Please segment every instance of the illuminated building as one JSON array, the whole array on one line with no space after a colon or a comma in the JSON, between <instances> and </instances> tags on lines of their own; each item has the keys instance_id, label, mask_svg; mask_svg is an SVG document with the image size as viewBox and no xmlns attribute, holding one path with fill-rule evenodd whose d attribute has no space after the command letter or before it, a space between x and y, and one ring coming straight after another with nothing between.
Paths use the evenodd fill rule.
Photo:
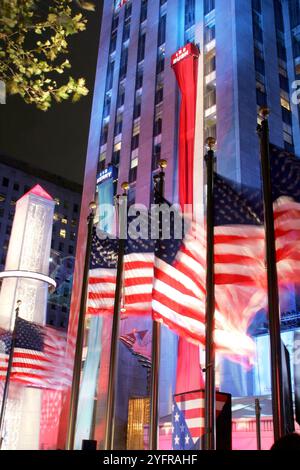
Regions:
<instances>
[{"instance_id":1,"label":"illuminated building","mask_svg":"<svg viewBox=\"0 0 300 470\"><path fill-rule=\"evenodd\" d=\"M259 108L264 105L270 106L270 138L272 143L300 155L299 113L297 107L291 100L292 82L297 78L299 49L297 35L300 18L298 1L274 0L236 0L229 2L222 0L139 0L116 2L115 9L112 0L105 0L104 5L87 158L77 257L78 262L83 259L86 222L88 203L94 199L96 174L112 162L118 172L115 183L119 193L121 183L128 180L130 184L129 201L148 205L151 199L152 178L161 157L168 159L166 174L166 197L172 201L178 201L178 133L180 96L171 63L172 55L190 41L199 47L195 144L195 201L203 202L203 156L206 137L217 137L217 169L223 175L236 181L256 187L260 186L259 146L256 130ZM75 331L81 281L78 269L72 306L71 333ZM232 384L225 383L235 395L253 393L253 378L251 374L245 378L237 377L242 386L238 392ZM164 343L169 345L170 352L165 359L174 371L174 338L170 334ZM173 384L165 370L161 388L167 389L171 398ZM162 417L171 412L165 396L161 408ZM106 407L95 400L96 410Z\"/></svg>"},{"instance_id":2,"label":"illuminated building","mask_svg":"<svg viewBox=\"0 0 300 470\"><path fill-rule=\"evenodd\" d=\"M57 282L58 288L49 298L47 309L47 323L60 328L67 328L72 284L72 278L80 208L82 187L77 184L12 158L1 155L0 160L0 271L4 269L9 240L17 200L38 182L48 193L53 195L55 202L55 209L53 217L53 228L51 244L50 265L50 272Z\"/></svg>"},{"instance_id":3,"label":"illuminated building","mask_svg":"<svg viewBox=\"0 0 300 470\"><path fill-rule=\"evenodd\" d=\"M2 282L0 296L0 326L5 329L13 329L15 317L16 302L21 299L20 316L26 320L44 325L46 321L46 314L48 291L49 284L55 287L55 282L49 276L49 263L53 218L55 203L51 196L40 186L36 185L16 202L16 208L4 271L1 272ZM40 429L42 405L42 390L11 382L9 392L9 397L5 417L6 426L3 449L40 449Z\"/></svg>"}]
</instances>

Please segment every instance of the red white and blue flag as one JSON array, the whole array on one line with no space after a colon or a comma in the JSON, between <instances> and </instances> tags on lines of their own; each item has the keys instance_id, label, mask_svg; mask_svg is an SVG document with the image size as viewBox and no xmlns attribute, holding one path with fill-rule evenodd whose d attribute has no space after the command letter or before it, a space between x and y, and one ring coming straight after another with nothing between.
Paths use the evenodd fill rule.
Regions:
<instances>
[{"instance_id":1,"label":"red white and blue flag","mask_svg":"<svg viewBox=\"0 0 300 470\"><path fill-rule=\"evenodd\" d=\"M67 363L66 356L66 332L43 326L20 318L17 318L15 327L16 335L11 375L11 380L17 382L22 383L27 386L57 390L63 389L70 385L72 380L72 372ZM8 363L12 340L12 332L2 329L0 332L0 380L5 380L7 372Z\"/></svg>"},{"instance_id":2,"label":"red white and blue flag","mask_svg":"<svg viewBox=\"0 0 300 470\"><path fill-rule=\"evenodd\" d=\"M153 281L153 262L154 258L153 245L150 240L145 240L141 239L135 240L128 238L126 242L123 270L123 280L122 305L126 310L126 314L151 314L152 289ZM116 271L118 256L118 248L119 244L118 240L108 238L102 239L97 235L96 228L93 235L88 286L87 314L93 315L112 314L113 310L116 282Z\"/></svg>"},{"instance_id":3,"label":"red white and blue flag","mask_svg":"<svg viewBox=\"0 0 300 470\"><path fill-rule=\"evenodd\" d=\"M197 450L201 449L201 439L205 432L204 418L205 414L205 408L204 391L201 390L174 395L173 399L172 414L172 438L173 450ZM228 394L216 392L216 399L217 435L218 429L224 431L229 436L231 436L231 396ZM221 442L217 440L217 444L223 448L230 448L230 438L227 447L225 441Z\"/></svg>"},{"instance_id":4,"label":"red white and blue flag","mask_svg":"<svg viewBox=\"0 0 300 470\"><path fill-rule=\"evenodd\" d=\"M256 223L252 216L241 207L240 201L236 201L228 190L225 180L216 177L215 196L219 205L215 211L223 214L223 219L230 215L231 225L219 225L215 231L215 247L216 253L215 262L216 308L215 316L216 322L215 341L218 350L223 352L240 356L251 356L254 351L254 343L246 334L249 319L264 305L265 299L263 294L255 287L255 278L258 268L263 262L257 252L263 248L263 235L256 225L241 225L241 221ZM181 239L171 236L170 240L157 240L156 245L155 268L152 305L154 318L195 343L205 344L205 309L206 291L205 287L206 275L206 241L204 228L192 223L189 228ZM243 279L243 284L237 289L232 281L235 277L237 285ZM235 198L239 197L238 193L234 193ZM227 215L227 207L231 208ZM179 220L174 215L173 220Z\"/></svg>"}]
</instances>

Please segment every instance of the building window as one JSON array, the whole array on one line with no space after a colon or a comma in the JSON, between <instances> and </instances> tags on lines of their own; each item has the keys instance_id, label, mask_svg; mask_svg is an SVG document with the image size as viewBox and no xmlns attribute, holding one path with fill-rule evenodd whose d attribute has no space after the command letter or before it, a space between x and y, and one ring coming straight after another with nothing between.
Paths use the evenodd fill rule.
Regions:
<instances>
[{"instance_id":1,"label":"building window","mask_svg":"<svg viewBox=\"0 0 300 470\"><path fill-rule=\"evenodd\" d=\"M207 139L209 137L213 137L215 140L217 137L217 129L215 124L211 126L206 128L205 131L205 138Z\"/></svg>"},{"instance_id":2,"label":"building window","mask_svg":"<svg viewBox=\"0 0 300 470\"><path fill-rule=\"evenodd\" d=\"M2 186L4 187L8 187L9 185L9 179L7 177L3 177L2 182Z\"/></svg>"},{"instance_id":3,"label":"building window","mask_svg":"<svg viewBox=\"0 0 300 470\"><path fill-rule=\"evenodd\" d=\"M160 87L156 90L155 99L155 103L156 105L163 101L163 87L161 84Z\"/></svg>"},{"instance_id":4,"label":"building window","mask_svg":"<svg viewBox=\"0 0 300 470\"><path fill-rule=\"evenodd\" d=\"M212 90L210 90L205 96L204 102L205 110L209 109L210 108L215 105L216 105L216 90L214 89Z\"/></svg>"},{"instance_id":5,"label":"building window","mask_svg":"<svg viewBox=\"0 0 300 470\"><path fill-rule=\"evenodd\" d=\"M138 148L139 144L139 134L137 134L132 137L131 148L131 150L136 150L134 149Z\"/></svg>"},{"instance_id":6,"label":"building window","mask_svg":"<svg viewBox=\"0 0 300 470\"><path fill-rule=\"evenodd\" d=\"M117 165L119 164L120 158L121 146L121 142L118 142L118 143L114 145L112 159L112 164Z\"/></svg>"},{"instance_id":7,"label":"building window","mask_svg":"<svg viewBox=\"0 0 300 470\"><path fill-rule=\"evenodd\" d=\"M137 71L136 80L136 90L140 89L141 87L142 89L143 83L143 71L142 69L138 69Z\"/></svg>"},{"instance_id":8,"label":"building window","mask_svg":"<svg viewBox=\"0 0 300 470\"><path fill-rule=\"evenodd\" d=\"M120 114L117 114L115 125L114 134L114 136L116 136L122 133L123 118L123 114L122 113L118 113Z\"/></svg>"},{"instance_id":9,"label":"building window","mask_svg":"<svg viewBox=\"0 0 300 470\"><path fill-rule=\"evenodd\" d=\"M211 12L211 11L215 9L215 0L205 0L204 5L204 14L206 15Z\"/></svg>"},{"instance_id":10,"label":"building window","mask_svg":"<svg viewBox=\"0 0 300 470\"><path fill-rule=\"evenodd\" d=\"M58 250L62 252L63 250L64 252L64 243L60 242L59 245Z\"/></svg>"},{"instance_id":11,"label":"building window","mask_svg":"<svg viewBox=\"0 0 300 470\"><path fill-rule=\"evenodd\" d=\"M257 12L253 11L252 17L253 19L253 35L254 39L260 43L263 43L263 33L261 25L261 19L260 15L257 14Z\"/></svg>"},{"instance_id":12,"label":"building window","mask_svg":"<svg viewBox=\"0 0 300 470\"><path fill-rule=\"evenodd\" d=\"M278 38L277 43L277 50L278 58L285 62L287 61L286 49L284 44L280 38Z\"/></svg>"},{"instance_id":13,"label":"building window","mask_svg":"<svg viewBox=\"0 0 300 470\"><path fill-rule=\"evenodd\" d=\"M259 13L261 13L262 10L261 5L261 0L252 0L252 9Z\"/></svg>"},{"instance_id":14,"label":"building window","mask_svg":"<svg viewBox=\"0 0 300 470\"><path fill-rule=\"evenodd\" d=\"M74 253L74 247L71 245L69 245L68 252L69 254L73 255Z\"/></svg>"},{"instance_id":15,"label":"building window","mask_svg":"<svg viewBox=\"0 0 300 470\"><path fill-rule=\"evenodd\" d=\"M117 104L117 108L118 108L124 105L125 97L125 89L124 85L120 84L118 93Z\"/></svg>"},{"instance_id":16,"label":"building window","mask_svg":"<svg viewBox=\"0 0 300 470\"><path fill-rule=\"evenodd\" d=\"M75 203L73 206L73 211L74 213L78 213L79 209L79 205ZM75 223L76 225L76 220Z\"/></svg>"},{"instance_id":17,"label":"building window","mask_svg":"<svg viewBox=\"0 0 300 470\"><path fill-rule=\"evenodd\" d=\"M145 52L145 48L146 34L144 33L139 36L138 48L138 52L137 61L140 62L143 60L144 60Z\"/></svg>"},{"instance_id":18,"label":"building window","mask_svg":"<svg viewBox=\"0 0 300 470\"><path fill-rule=\"evenodd\" d=\"M18 183L14 183L13 188L13 190L18 191L19 191L20 185Z\"/></svg>"},{"instance_id":19,"label":"building window","mask_svg":"<svg viewBox=\"0 0 300 470\"><path fill-rule=\"evenodd\" d=\"M290 111L284 107L281 107L282 113L282 118L284 123L290 125L291 127L292 123L292 116Z\"/></svg>"},{"instance_id":20,"label":"building window","mask_svg":"<svg viewBox=\"0 0 300 470\"><path fill-rule=\"evenodd\" d=\"M267 97L266 93L261 91L261 90L257 88L256 91L256 93L257 105L261 107L263 106L267 106Z\"/></svg>"},{"instance_id":21,"label":"building window","mask_svg":"<svg viewBox=\"0 0 300 470\"><path fill-rule=\"evenodd\" d=\"M123 43L127 41L128 39L129 41L130 33L130 23L125 23L123 33Z\"/></svg>"},{"instance_id":22,"label":"building window","mask_svg":"<svg viewBox=\"0 0 300 470\"><path fill-rule=\"evenodd\" d=\"M112 22L112 32L116 32L115 31L118 27L119 22L119 18L118 14L116 15L114 15Z\"/></svg>"},{"instance_id":23,"label":"building window","mask_svg":"<svg viewBox=\"0 0 300 470\"><path fill-rule=\"evenodd\" d=\"M166 15L164 15L160 18L159 22L158 35L158 47L165 43L166 37Z\"/></svg>"},{"instance_id":24,"label":"building window","mask_svg":"<svg viewBox=\"0 0 300 470\"><path fill-rule=\"evenodd\" d=\"M289 111L291 110L290 103L288 100L283 97L282 96L280 100L281 102L281 106Z\"/></svg>"},{"instance_id":25,"label":"building window","mask_svg":"<svg viewBox=\"0 0 300 470\"><path fill-rule=\"evenodd\" d=\"M138 96L135 101L134 108L133 118L136 119L140 117L141 113L141 96Z\"/></svg>"},{"instance_id":26,"label":"building window","mask_svg":"<svg viewBox=\"0 0 300 470\"><path fill-rule=\"evenodd\" d=\"M100 143L101 146L106 144L107 143L108 135L109 126L108 123L105 123L102 128L101 134Z\"/></svg>"},{"instance_id":27,"label":"building window","mask_svg":"<svg viewBox=\"0 0 300 470\"><path fill-rule=\"evenodd\" d=\"M130 19L132 11L132 3L130 2L131 3L127 3L125 9L125 21L128 21Z\"/></svg>"},{"instance_id":28,"label":"building window","mask_svg":"<svg viewBox=\"0 0 300 470\"><path fill-rule=\"evenodd\" d=\"M62 238L66 238L66 230L65 229L61 229L60 232L60 237Z\"/></svg>"},{"instance_id":29,"label":"building window","mask_svg":"<svg viewBox=\"0 0 300 470\"><path fill-rule=\"evenodd\" d=\"M111 89L113 85L114 67L115 64L114 61L110 61L108 64L107 74L106 83L106 91L112 90Z\"/></svg>"},{"instance_id":30,"label":"building window","mask_svg":"<svg viewBox=\"0 0 300 470\"><path fill-rule=\"evenodd\" d=\"M282 5L280 0L274 0L274 4L275 20L277 30L281 31L283 34L284 30L284 23L283 16Z\"/></svg>"},{"instance_id":31,"label":"building window","mask_svg":"<svg viewBox=\"0 0 300 470\"><path fill-rule=\"evenodd\" d=\"M154 136L156 136L160 134L161 134L162 130L162 119L160 118L156 120L154 124Z\"/></svg>"},{"instance_id":32,"label":"building window","mask_svg":"<svg viewBox=\"0 0 300 470\"><path fill-rule=\"evenodd\" d=\"M152 166L152 170L156 170L158 167L158 163L161 157L161 144L159 143L155 145L154 146L153 151Z\"/></svg>"},{"instance_id":33,"label":"building window","mask_svg":"<svg viewBox=\"0 0 300 470\"><path fill-rule=\"evenodd\" d=\"M156 73L158 74L164 71L164 67L165 63L164 55L162 54L161 53L158 57L157 62L157 66Z\"/></svg>"},{"instance_id":34,"label":"building window","mask_svg":"<svg viewBox=\"0 0 300 470\"><path fill-rule=\"evenodd\" d=\"M130 169L129 174L129 182L131 183L135 181L136 181L137 175L137 166L134 166L136 167Z\"/></svg>"},{"instance_id":35,"label":"building window","mask_svg":"<svg viewBox=\"0 0 300 470\"><path fill-rule=\"evenodd\" d=\"M117 34L118 33L114 32L111 38L110 45L110 51L109 49L110 54L114 52L116 50L117 38Z\"/></svg>"},{"instance_id":36,"label":"building window","mask_svg":"<svg viewBox=\"0 0 300 470\"><path fill-rule=\"evenodd\" d=\"M283 74L279 74L280 88L287 93L289 93L290 89L289 88L289 82L287 77L282 75Z\"/></svg>"},{"instance_id":37,"label":"building window","mask_svg":"<svg viewBox=\"0 0 300 470\"><path fill-rule=\"evenodd\" d=\"M211 42L211 41L215 39L215 24L210 24L212 25L206 25L204 31L204 40L205 44L207 44Z\"/></svg>"},{"instance_id":38,"label":"building window","mask_svg":"<svg viewBox=\"0 0 300 470\"><path fill-rule=\"evenodd\" d=\"M147 12L148 0L142 0L141 9L140 21L141 23L146 20L147 16Z\"/></svg>"},{"instance_id":39,"label":"building window","mask_svg":"<svg viewBox=\"0 0 300 470\"><path fill-rule=\"evenodd\" d=\"M261 74L261 75L265 75L265 65L263 56L261 52L256 48L255 49L255 70Z\"/></svg>"},{"instance_id":40,"label":"building window","mask_svg":"<svg viewBox=\"0 0 300 470\"><path fill-rule=\"evenodd\" d=\"M192 27L195 23L195 0L186 0L185 3L185 30L187 30Z\"/></svg>"},{"instance_id":41,"label":"building window","mask_svg":"<svg viewBox=\"0 0 300 470\"><path fill-rule=\"evenodd\" d=\"M119 79L122 80L126 77L127 72L128 56L128 50L127 46L123 46L120 63L120 75Z\"/></svg>"},{"instance_id":42,"label":"building window","mask_svg":"<svg viewBox=\"0 0 300 470\"><path fill-rule=\"evenodd\" d=\"M65 216L61 219L61 223L63 224L67 224L68 222L68 220L66 216Z\"/></svg>"},{"instance_id":43,"label":"building window","mask_svg":"<svg viewBox=\"0 0 300 470\"><path fill-rule=\"evenodd\" d=\"M211 73L216 70L216 57L215 55L211 57L210 57L205 61L204 66L204 73L205 75L209 75Z\"/></svg>"},{"instance_id":44,"label":"building window","mask_svg":"<svg viewBox=\"0 0 300 470\"><path fill-rule=\"evenodd\" d=\"M109 94L106 94L104 102L103 117L105 118L109 116L110 112L111 102L111 98Z\"/></svg>"},{"instance_id":45,"label":"building window","mask_svg":"<svg viewBox=\"0 0 300 470\"><path fill-rule=\"evenodd\" d=\"M0 202L4 202L6 200L6 196L4 194L0 194Z\"/></svg>"}]
</instances>

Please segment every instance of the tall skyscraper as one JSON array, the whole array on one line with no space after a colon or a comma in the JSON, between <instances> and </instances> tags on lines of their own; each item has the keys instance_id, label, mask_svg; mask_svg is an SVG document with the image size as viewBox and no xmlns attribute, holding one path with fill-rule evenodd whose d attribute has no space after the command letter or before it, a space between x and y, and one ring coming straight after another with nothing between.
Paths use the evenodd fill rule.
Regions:
<instances>
[{"instance_id":1,"label":"tall skyscraper","mask_svg":"<svg viewBox=\"0 0 300 470\"><path fill-rule=\"evenodd\" d=\"M85 247L88 204L94 198L97 173L111 163L118 169L115 184L116 192L120 192L121 183L128 180L130 184L129 201L148 205L151 199L152 178L160 158L168 159L166 174L166 197L172 201L178 201L178 138L180 94L171 65L171 56L190 41L199 48L194 161L194 201L202 208L204 189L204 170L203 157L206 138L212 136L217 138L217 168L221 174L238 182L260 187L259 145L256 133L260 107L266 105L271 109L270 122L270 138L272 143L300 155L299 109L291 98L294 82L299 77L300 51L300 12L299 1L275 0L129 0L119 1L105 0L104 5L86 167L79 234L76 258L78 262L75 274L75 289L72 300L70 334L76 332L81 286L81 268Z\"/></svg>"},{"instance_id":2,"label":"tall skyscraper","mask_svg":"<svg viewBox=\"0 0 300 470\"><path fill-rule=\"evenodd\" d=\"M194 42L200 50L198 77L197 114L195 154L202 155L206 136L216 136L218 143L218 165L220 172L238 181L255 184L259 173L258 160L252 156L258 154L258 140L255 132L259 106L268 105L271 110L270 125L272 143L300 154L299 116L290 98L293 82L297 77L297 28L299 24L299 1L245 0L225 2L219 0L187 1L146 0L126 1L114 8L112 1L106 0L104 6L94 103L89 150L89 158L93 152L94 168L102 169L110 161L119 168L118 181L128 180L131 184L131 199L148 204L151 184L151 173L156 170L158 158L162 156L170 161L167 173L167 196L176 196L176 168L178 116L178 90L171 66L171 55L188 42Z\"/></svg>"}]
</instances>

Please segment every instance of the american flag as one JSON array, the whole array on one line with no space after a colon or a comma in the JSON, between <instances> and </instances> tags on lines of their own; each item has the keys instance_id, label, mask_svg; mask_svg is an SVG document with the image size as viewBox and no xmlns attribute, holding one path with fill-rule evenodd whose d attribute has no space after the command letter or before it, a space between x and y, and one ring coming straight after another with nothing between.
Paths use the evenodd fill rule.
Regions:
<instances>
[{"instance_id":1,"label":"american flag","mask_svg":"<svg viewBox=\"0 0 300 470\"><path fill-rule=\"evenodd\" d=\"M135 329L133 331L120 336L120 340L137 358L143 367L150 368L151 366L151 347L152 343L151 340L152 336L150 330L141 330L139 331Z\"/></svg>"},{"instance_id":2,"label":"american flag","mask_svg":"<svg viewBox=\"0 0 300 470\"><path fill-rule=\"evenodd\" d=\"M240 185L215 174L214 185L215 227L214 245L215 255L215 276L216 324L215 339L218 349L230 353L230 349L234 349L238 355L250 354L254 344L245 333L253 316L260 310L266 307L266 282L264 221L261 191ZM158 242L155 260L155 275L153 295L153 303L154 317L195 342L204 342L205 338L204 318L205 314L205 274L206 250L205 229L192 223L190 231L182 240L162 240ZM282 290L289 283L300 283L300 160L295 157L271 145L271 170L274 210L278 280Z\"/></svg>"},{"instance_id":3,"label":"american flag","mask_svg":"<svg viewBox=\"0 0 300 470\"><path fill-rule=\"evenodd\" d=\"M274 212L276 243L277 264L278 278L279 283L282 287L288 282L299 284L300 274L300 159L272 145L270 147L271 169L273 199L274 203Z\"/></svg>"},{"instance_id":4,"label":"american flag","mask_svg":"<svg viewBox=\"0 0 300 470\"><path fill-rule=\"evenodd\" d=\"M126 242L123 270L123 278L122 307L126 309L126 314L151 314L152 287L153 281L153 261L154 257L153 248L153 243L148 240L140 238L136 240L128 238ZM116 282L116 270L118 255L118 240L109 238L101 239L97 234L96 229L94 229L89 273L88 290L87 313L93 315L99 315L113 312L114 299Z\"/></svg>"},{"instance_id":5,"label":"american flag","mask_svg":"<svg viewBox=\"0 0 300 470\"><path fill-rule=\"evenodd\" d=\"M254 224L258 222L248 210L241 203L241 196L229 188L225 180L216 176L215 183L215 210L224 224L215 228L215 244L216 322L215 340L218 350L248 356L254 352L254 342L245 334L249 317L262 307L264 296L257 294L257 289L254 285L258 266L264 265L260 255L263 247L262 230ZM156 244L153 296L153 309L154 317L182 335L197 343L205 343L205 296L206 244L204 228L192 223L182 238L175 238L173 229L170 240L158 240ZM241 283L240 293L233 289L232 283ZM178 218L171 213L171 227ZM241 226L242 221L249 224Z\"/></svg>"},{"instance_id":6,"label":"american flag","mask_svg":"<svg viewBox=\"0 0 300 470\"><path fill-rule=\"evenodd\" d=\"M201 448L201 439L205 431L204 418L205 412L204 391L194 391L173 396L172 417L172 436L173 450L196 450ZM216 406L217 426L218 428L218 420L227 402L230 406L230 395L217 392L216 397ZM228 423L224 423L231 427L231 420L228 418Z\"/></svg>"},{"instance_id":7,"label":"american flag","mask_svg":"<svg viewBox=\"0 0 300 470\"><path fill-rule=\"evenodd\" d=\"M11 376L12 381L23 383L25 385L40 388L59 389L63 389L71 383L71 371L65 359L66 341L66 332L43 326L23 319L19 316L16 321L16 337ZM0 379L5 381L12 340L12 332L1 329L0 332Z\"/></svg>"}]
</instances>

